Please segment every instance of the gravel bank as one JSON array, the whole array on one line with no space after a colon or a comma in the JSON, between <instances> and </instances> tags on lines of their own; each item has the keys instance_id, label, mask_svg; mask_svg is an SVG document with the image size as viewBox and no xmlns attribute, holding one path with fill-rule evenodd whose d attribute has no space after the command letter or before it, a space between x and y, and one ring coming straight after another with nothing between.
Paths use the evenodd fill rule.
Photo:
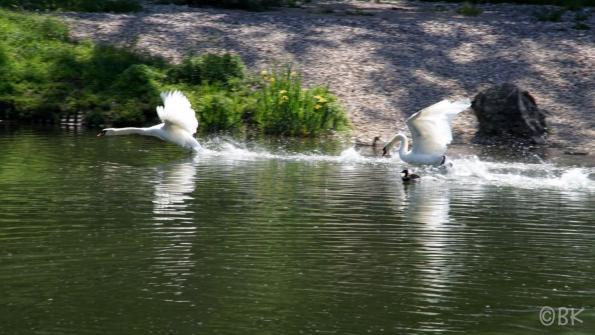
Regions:
<instances>
[{"instance_id":1,"label":"gravel bank","mask_svg":"<svg viewBox=\"0 0 595 335\"><path fill-rule=\"evenodd\" d=\"M595 150L595 14L587 22L593 30L573 30L572 14L568 13L563 22L539 22L532 16L537 7L525 5L482 5L483 13L477 17L465 17L455 13L456 4L421 3L412 1L396 1L390 4L380 4L353 2L333 3L316 2L305 8L255 12L167 5L146 5L144 11L131 15L72 13L62 15L70 25L75 38L90 38L97 41L122 45L177 61L190 54L227 51L240 54L252 69L262 69L277 64L292 63L303 72L307 83L328 84L345 105L356 128L355 136L367 141L378 134L387 140L395 131L405 129L404 119L419 109L442 99L450 97L474 96L478 91L496 83L512 82L530 91L537 100L539 106L549 111L550 141L554 145L578 147L587 150ZM455 142L470 142L476 130L476 121L471 112L466 112L455 122Z\"/></svg>"}]
</instances>

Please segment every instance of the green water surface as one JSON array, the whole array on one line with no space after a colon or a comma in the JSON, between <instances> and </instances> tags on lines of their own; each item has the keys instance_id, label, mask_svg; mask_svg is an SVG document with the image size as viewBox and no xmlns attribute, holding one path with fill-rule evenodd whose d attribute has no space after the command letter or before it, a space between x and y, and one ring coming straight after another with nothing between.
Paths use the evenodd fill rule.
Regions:
<instances>
[{"instance_id":1,"label":"green water surface","mask_svg":"<svg viewBox=\"0 0 595 335\"><path fill-rule=\"evenodd\" d=\"M441 172L426 172L419 184L403 185L398 178L402 163L371 158L341 159L342 144L279 144L276 140L246 148L216 139L210 141L213 152L195 159L174 146L147 137L98 138L91 132L4 126L0 131L0 334L579 334L595 334L595 196L593 166L581 164L586 186L565 187L565 183L541 186L539 180L532 184L531 173L547 182L548 174L532 168L523 171L523 161L507 174L478 177L442 177ZM543 326L538 315L543 306L586 309L579 315L582 324ZM514 178L527 173L516 185L498 179Z\"/></svg>"}]
</instances>

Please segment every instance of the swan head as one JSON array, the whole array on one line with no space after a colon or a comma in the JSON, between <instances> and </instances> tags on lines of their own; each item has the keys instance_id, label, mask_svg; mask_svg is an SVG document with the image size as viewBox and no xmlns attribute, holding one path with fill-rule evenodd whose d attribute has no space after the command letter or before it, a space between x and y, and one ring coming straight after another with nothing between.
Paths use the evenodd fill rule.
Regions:
<instances>
[{"instance_id":1,"label":"swan head","mask_svg":"<svg viewBox=\"0 0 595 335\"><path fill-rule=\"evenodd\" d=\"M405 169L400 172L405 175L406 177L409 173L408 169Z\"/></svg>"},{"instance_id":2,"label":"swan head","mask_svg":"<svg viewBox=\"0 0 595 335\"><path fill-rule=\"evenodd\" d=\"M113 134L113 130L111 128L107 128L102 130L97 134L97 137L105 136L107 135L111 135Z\"/></svg>"},{"instance_id":3,"label":"swan head","mask_svg":"<svg viewBox=\"0 0 595 335\"><path fill-rule=\"evenodd\" d=\"M407 138L402 134L398 134L392 138L383 148L383 155L381 156L390 156L390 152L395 145L400 141L405 143L405 146L401 145L401 149L402 148L406 147L407 143Z\"/></svg>"}]
</instances>

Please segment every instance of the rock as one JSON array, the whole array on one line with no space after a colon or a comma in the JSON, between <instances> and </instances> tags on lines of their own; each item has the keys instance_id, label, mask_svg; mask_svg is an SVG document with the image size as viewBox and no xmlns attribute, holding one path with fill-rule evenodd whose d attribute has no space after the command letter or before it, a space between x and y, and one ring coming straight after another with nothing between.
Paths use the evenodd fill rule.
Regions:
<instances>
[{"instance_id":1,"label":"rock","mask_svg":"<svg viewBox=\"0 0 595 335\"><path fill-rule=\"evenodd\" d=\"M514 84L507 83L495 86L483 91L476 95L472 102L472 107L479 123L479 127L475 139L479 142L492 142L506 140L519 141L537 144L545 144L546 126L546 112L538 108L535 99L526 91L522 90Z\"/></svg>"}]
</instances>

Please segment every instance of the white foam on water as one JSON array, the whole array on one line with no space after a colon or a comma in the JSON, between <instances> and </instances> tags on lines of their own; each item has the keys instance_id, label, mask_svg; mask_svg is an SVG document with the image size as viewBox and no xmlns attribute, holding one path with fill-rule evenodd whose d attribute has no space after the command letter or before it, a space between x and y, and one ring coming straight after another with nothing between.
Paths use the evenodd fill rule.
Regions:
<instances>
[{"instance_id":1,"label":"white foam on water","mask_svg":"<svg viewBox=\"0 0 595 335\"><path fill-rule=\"evenodd\" d=\"M595 176L595 168L569 167L562 167L547 163L532 164L528 163L512 162L493 162L483 161L475 156L469 157L459 158L451 160L452 166L447 167L447 175L450 179L469 182L477 182L491 185L531 189L542 189L546 188L550 189L583 190L589 192L595 192L595 180L589 177L591 175Z\"/></svg>"},{"instance_id":2,"label":"white foam on water","mask_svg":"<svg viewBox=\"0 0 595 335\"><path fill-rule=\"evenodd\" d=\"M236 160L265 160L272 159L288 161L317 162L351 163L374 164L390 164L395 162L392 160L376 157L368 157L360 154L353 148L346 149L337 156L322 154L314 152L310 153L272 153L263 149L257 148L253 148L249 149L232 143L227 142L218 144L218 148L214 149L204 148L200 153L200 157L218 157Z\"/></svg>"},{"instance_id":3,"label":"white foam on water","mask_svg":"<svg viewBox=\"0 0 595 335\"><path fill-rule=\"evenodd\" d=\"M313 163L361 164L385 165L387 170L409 168L422 176L422 180L436 180L451 181L459 183L490 185L528 189L558 189L578 191L585 191L589 193L595 193L595 168L573 167L561 167L549 163L495 162L481 160L476 156L449 158L445 166L437 167L421 167L411 166L401 161L396 155L390 158L363 156L354 148L349 148L343 151L338 155L328 155L315 152L309 153L289 153L283 152L273 153L261 148L246 148L242 144L217 141L214 149L209 149L210 144L199 155L204 158L213 157L229 160L272 160L295 161Z\"/></svg>"}]
</instances>

